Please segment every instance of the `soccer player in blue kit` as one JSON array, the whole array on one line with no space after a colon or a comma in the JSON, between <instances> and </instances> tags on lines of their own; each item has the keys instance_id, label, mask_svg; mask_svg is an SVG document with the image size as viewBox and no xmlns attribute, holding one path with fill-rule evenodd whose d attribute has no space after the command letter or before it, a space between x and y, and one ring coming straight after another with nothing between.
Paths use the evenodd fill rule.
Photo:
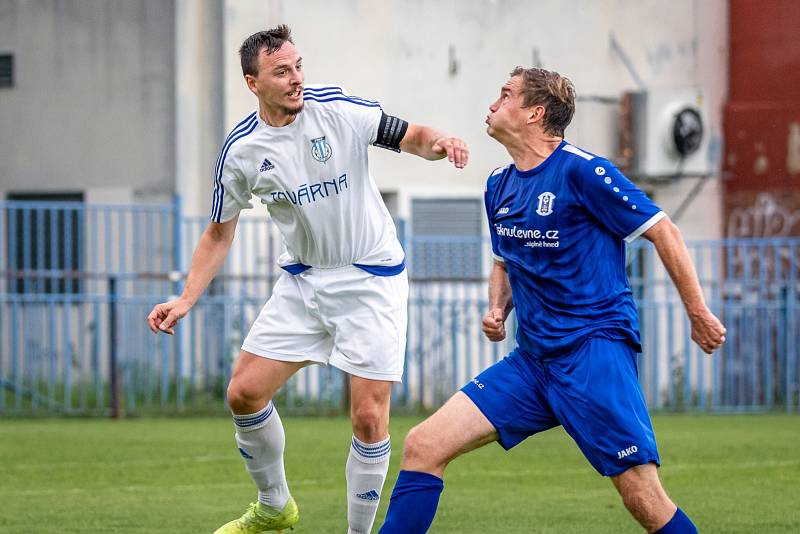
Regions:
<instances>
[{"instance_id":1,"label":"soccer player in blue kit","mask_svg":"<svg viewBox=\"0 0 800 534\"><path fill-rule=\"evenodd\" d=\"M565 142L563 133L574 115L575 89L569 80L555 72L517 67L489 109L487 133L506 148L514 162L496 170L488 178L485 199L495 261L489 281L489 309L483 320L483 332L492 342L505 339L504 320L515 307L518 324L515 350L466 385L432 416L410 431L405 441L402 468L393 491L382 534L419 534L427 531L435 516L446 466L456 457L496 440L506 450L534 434L562 425L597 471L612 480L628 510L647 531L669 534L698 532L693 522L667 496L658 477L659 456L650 419L637 379L636 353L641 352L637 313L625 271L625 243L642 236L653 242L683 301L691 323L693 340L709 355L725 341L725 328L706 306L697 276L679 230L667 216L610 162Z\"/></svg>"}]
</instances>

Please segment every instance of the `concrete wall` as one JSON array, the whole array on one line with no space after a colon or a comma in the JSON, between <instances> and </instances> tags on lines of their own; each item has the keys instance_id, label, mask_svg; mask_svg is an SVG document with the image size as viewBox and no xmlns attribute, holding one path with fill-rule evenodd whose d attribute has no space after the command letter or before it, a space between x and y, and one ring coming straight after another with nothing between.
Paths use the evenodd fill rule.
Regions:
<instances>
[{"instance_id":1,"label":"concrete wall","mask_svg":"<svg viewBox=\"0 0 800 534\"><path fill-rule=\"evenodd\" d=\"M581 100L566 138L586 149L615 158L617 150L618 112L615 102L625 90L693 86L701 89L709 102L714 160L721 154L720 111L727 89L727 2L720 0L637 1L633 0L408 0L404 1L344 0L226 0L46 1L0 0L0 52L15 53L16 86L0 90L0 191L84 190L91 201L164 200L180 190L189 214L206 214L211 192L214 159L225 132L256 105L243 83L236 51L249 33L285 22L293 27L295 40L305 58L307 81L340 83L355 94L382 101L387 112L464 137L472 148L471 164L465 171L378 149L372 151L373 174L400 216L409 216L411 198L445 196L480 197L487 173L510 160L504 149L485 134L484 116L511 68L536 64L560 71L574 80ZM702 188L679 221L688 237L705 238L721 236L720 188L716 173ZM644 184L659 203L671 214L687 197L697 183L691 178L665 184Z\"/></svg>"},{"instance_id":2,"label":"concrete wall","mask_svg":"<svg viewBox=\"0 0 800 534\"><path fill-rule=\"evenodd\" d=\"M441 162L434 164L376 149L372 151L373 173L382 191L398 193L398 214L407 215L411 196L480 196L486 176L495 167L510 161L505 150L485 134L484 117L512 67L537 63L571 77L582 99L566 138L589 150L614 157L617 149L617 109L613 102L623 91L660 87L698 86L709 100L715 160L720 152L720 110L727 88L727 3L723 0L678 0L674 2L628 0L550 0L546 1L500 0L485 1L433 0L383 1L344 0L333 3L322 0L226 0L225 63L226 127L232 126L255 106L255 101L244 85L235 52L243 39L251 33L284 22L292 26L295 40L303 56L307 82L338 82L357 95L382 101L386 111L411 121L432 125L465 138L472 148L471 165L461 173ZM715 175L681 218L689 237L714 237L720 235L719 194ZM696 182L688 179L672 184L647 186L667 211L676 209Z\"/></svg>"},{"instance_id":3,"label":"concrete wall","mask_svg":"<svg viewBox=\"0 0 800 534\"><path fill-rule=\"evenodd\" d=\"M176 188L181 194L185 213L196 216L209 216L211 205L211 196L209 188L215 160L224 138L223 44L224 20L221 0L176 0L175 29L176 56L175 113L175 166Z\"/></svg>"},{"instance_id":4,"label":"concrete wall","mask_svg":"<svg viewBox=\"0 0 800 534\"><path fill-rule=\"evenodd\" d=\"M13 53L15 57L15 86L0 89L0 195L10 191L84 191L88 200L107 201L162 200L170 198L175 187L174 172L174 2L165 0L113 1L69 0L0 0L0 53Z\"/></svg>"}]
</instances>

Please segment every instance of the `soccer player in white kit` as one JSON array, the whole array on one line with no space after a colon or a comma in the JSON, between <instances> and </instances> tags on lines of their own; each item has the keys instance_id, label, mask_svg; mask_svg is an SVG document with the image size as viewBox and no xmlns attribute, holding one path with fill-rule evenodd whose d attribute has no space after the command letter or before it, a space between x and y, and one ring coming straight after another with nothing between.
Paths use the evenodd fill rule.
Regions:
<instances>
[{"instance_id":1,"label":"soccer player in white kit","mask_svg":"<svg viewBox=\"0 0 800 534\"><path fill-rule=\"evenodd\" d=\"M286 251L278 262L285 271L244 341L226 394L235 422L237 447L258 490L258 502L250 506L243 516L217 529L218 534L266 532L290 528L300 519L297 506L290 494L284 471L284 429L271 399L290 376L309 363L330 364L350 374L353 437L346 466L349 533L366 533L371 530L389 464L390 446L388 423L392 383L401 380L406 339L408 284L403 255L392 220L368 171L368 145L415 154L431 161L447 157L458 169L466 166L469 150L462 140L385 114L378 102L350 96L340 86L304 86L302 60L285 25L250 36L239 49L246 86L258 97L259 108L239 123L226 139L216 165L211 221L194 252L183 294L177 299L156 305L147 320L152 331L173 334L176 323L189 311L222 265L232 242L240 209L251 208L250 197L258 197L283 235Z\"/></svg>"}]
</instances>

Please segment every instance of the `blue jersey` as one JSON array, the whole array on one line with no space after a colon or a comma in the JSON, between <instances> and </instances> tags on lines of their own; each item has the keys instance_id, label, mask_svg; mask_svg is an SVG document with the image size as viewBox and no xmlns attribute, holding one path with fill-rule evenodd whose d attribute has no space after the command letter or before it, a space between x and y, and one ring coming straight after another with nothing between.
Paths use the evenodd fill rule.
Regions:
<instances>
[{"instance_id":1,"label":"blue jersey","mask_svg":"<svg viewBox=\"0 0 800 534\"><path fill-rule=\"evenodd\" d=\"M587 337L599 334L609 338L629 341L637 351L641 351L637 313L626 275L625 243L632 241L666 215L608 160L588 153L564 141L543 163L533 169L521 173L513 164L493 172L487 183L485 201L495 259L505 262L518 322L517 343L524 353L535 358L555 357L578 347Z\"/></svg>"}]
</instances>

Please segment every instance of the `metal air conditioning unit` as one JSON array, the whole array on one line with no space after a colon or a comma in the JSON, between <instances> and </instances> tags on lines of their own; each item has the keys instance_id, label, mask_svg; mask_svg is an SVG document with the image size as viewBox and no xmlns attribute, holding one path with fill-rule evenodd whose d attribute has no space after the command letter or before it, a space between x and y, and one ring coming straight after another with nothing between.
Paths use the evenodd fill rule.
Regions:
<instances>
[{"instance_id":1,"label":"metal air conditioning unit","mask_svg":"<svg viewBox=\"0 0 800 534\"><path fill-rule=\"evenodd\" d=\"M704 176L710 174L709 141L710 135L706 109L702 94L696 89L684 88L680 89L656 89L631 93L626 97L629 105L631 156L628 174L638 179L666 179L687 176Z\"/></svg>"}]
</instances>

